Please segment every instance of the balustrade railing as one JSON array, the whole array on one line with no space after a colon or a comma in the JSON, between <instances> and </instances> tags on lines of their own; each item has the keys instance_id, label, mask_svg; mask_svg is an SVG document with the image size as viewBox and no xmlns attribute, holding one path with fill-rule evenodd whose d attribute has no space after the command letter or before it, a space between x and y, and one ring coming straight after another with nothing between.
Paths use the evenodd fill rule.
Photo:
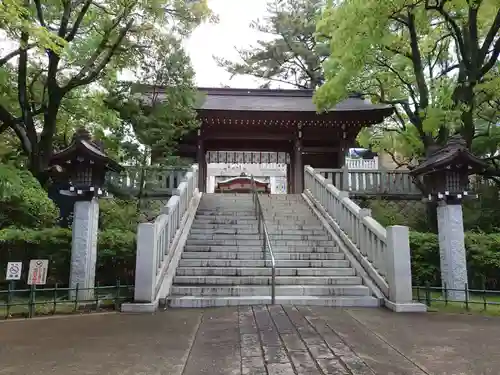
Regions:
<instances>
[{"instance_id":1,"label":"balustrade railing","mask_svg":"<svg viewBox=\"0 0 500 375\"><path fill-rule=\"evenodd\" d=\"M378 157L374 157L373 159L351 158L347 158L345 159L345 163L348 169L360 169L377 170L379 167L379 161Z\"/></svg>"},{"instance_id":2,"label":"balustrade railing","mask_svg":"<svg viewBox=\"0 0 500 375\"><path fill-rule=\"evenodd\" d=\"M198 165L193 165L190 170L186 173L183 182L179 181L178 186L172 190L172 196L161 210L159 216L152 222L138 224L134 301L137 302L153 302L156 298L165 273L173 254L172 250L175 246L177 241L175 240L179 232L182 228L182 224L186 215L191 202L197 191L198 185Z\"/></svg>"},{"instance_id":3,"label":"balustrade railing","mask_svg":"<svg viewBox=\"0 0 500 375\"><path fill-rule=\"evenodd\" d=\"M189 167L169 167L159 166L137 167L125 167L124 171L119 174L115 173L110 175L108 179L109 183L133 195L162 196L171 195L173 191L180 183L189 169Z\"/></svg>"},{"instance_id":4,"label":"balustrade railing","mask_svg":"<svg viewBox=\"0 0 500 375\"><path fill-rule=\"evenodd\" d=\"M263 211L258 192L256 187L255 180L252 175L251 178L252 194L255 212L258 220L258 232L262 237L262 244L263 258L266 265L267 262L268 251L271 263L271 304L275 305L275 301L276 269L276 262L269 235L266 223L265 222Z\"/></svg>"},{"instance_id":5,"label":"balustrade railing","mask_svg":"<svg viewBox=\"0 0 500 375\"><path fill-rule=\"evenodd\" d=\"M348 249L370 278L383 294L389 303L404 304L411 303L412 299L411 270L408 228L403 226L394 226L385 228L372 218L370 210L361 208L348 197L348 193L340 190L329 181L316 170L307 165L305 169L305 193L328 219L333 229L346 245Z\"/></svg>"},{"instance_id":6,"label":"balustrade railing","mask_svg":"<svg viewBox=\"0 0 500 375\"><path fill-rule=\"evenodd\" d=\"M418 196L422 194L415 183L412 177L407 170L374 170L366 169L353 170L346 167L340 169L315 169L316 172L321 174L324 178L340 190L360 194L370 194L377 195L377 194Z\"/></svg>"}]
</instances>

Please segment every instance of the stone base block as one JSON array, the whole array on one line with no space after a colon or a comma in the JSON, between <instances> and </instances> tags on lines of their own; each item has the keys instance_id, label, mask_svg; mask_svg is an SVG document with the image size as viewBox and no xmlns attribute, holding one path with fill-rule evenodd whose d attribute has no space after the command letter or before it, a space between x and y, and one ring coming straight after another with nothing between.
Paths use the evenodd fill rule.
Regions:
<instances>
[{"instance_id":1,"label":"stone base block","mask_svg":"<svg viewBox=\"0 0 500 375\"><path fill-rule=\"evenodd\" d=\"M154 313L158 308L158 302L153 302L149 303L123 303L121 307L121 312L130 313Z\"/></svg>"},{"instance_id":2,"label":"stone base block","mask_svg":"<svg viewBox=\"0 0 500 375\"><path fill-rule=\"evenodd\" d=\"M415 302L409 303L397 303L387 300L385 300L385 304L384 302L385 307L392 311L397 312L405 312L409 313L418 312L427 312L427 306L424 304Z\"/></svg>"}]
</instances>

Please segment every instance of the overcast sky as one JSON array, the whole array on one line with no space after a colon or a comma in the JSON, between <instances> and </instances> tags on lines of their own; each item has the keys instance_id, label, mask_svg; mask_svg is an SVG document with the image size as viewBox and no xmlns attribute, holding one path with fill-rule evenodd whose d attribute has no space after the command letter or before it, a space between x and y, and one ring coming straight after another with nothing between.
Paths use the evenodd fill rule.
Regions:
<instances>
[{"instance_id":1,"label":"overcast sky","mask_svg":"<svg viewBox=\"0 0 500 375\"><path fill-rule=\"evenodd\" d=\"M268 39L268 36L251 29L249 25L254 20L261 19L266 16L266 5L269 0L208 0L209 6L219 18L218 24L205 23L196 28L190 38L185 41L184 45L191 58L196 74L196 85L203 87L220 87L226 85L237 88L254 88L259 86L259 80L248 76L238 76L231 79L228 73L217 65L213 58L213 55L236 61L239 59L235 48L245 49L256 45L259 39ZM5 39L5 35L0 34L0 56L3 56L6 52L15 48L15 44ZM132 79L130 72L124 72L123 78Z\"/></svg>"},{"instance_id":2,"label":"overcast sky","mask_svg":"<svg viewBox=\"0 0 500 375\"><path fill-rule=\"evenodd\" d=\"M234 47L247 48L255 44L260 39L266 38L263 34L251 29L249 25L252 21L264 17L266 13L266 4L268 0L209 0L209 6L219 17L219 24L206 23L199 26L193 33L189 40L184 45L191 58L196 74L196 85L203 87L220 87L224 85L240 88L254 88L259 86L258 79L247 76L238 76L230 80L230 75L223 69L218 67L212 56L214 55L237 60L238 55Z\"/></svg>"}]
</instances>

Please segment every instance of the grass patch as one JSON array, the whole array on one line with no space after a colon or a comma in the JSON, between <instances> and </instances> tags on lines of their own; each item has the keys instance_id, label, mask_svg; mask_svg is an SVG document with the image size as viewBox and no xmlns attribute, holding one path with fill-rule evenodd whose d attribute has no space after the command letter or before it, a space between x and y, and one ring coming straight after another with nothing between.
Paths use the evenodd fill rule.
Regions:
<instances>
[{"instance_id":1,"label":"grass patch","mask_svg":"<svg viewBox=\"0 0 500 375\"><path fill-rule=\"evenodd\" d=\"M65 288L37 289L33 296L29 289L20 290L0 291L0 319L19 318L25 318L61 314L85 313L106 311L110 311L119 309L122 303L131 300L132 296L132 289L122 285L119 290L115 287L101 287L100 289L94 288L95 295L92 299L84 300L76 300L69 295L71 289Z\"/></svg>"},{"instance_id":2,"label":"grass patch","mask_svg":"<svg viewBox=\"0 0 500 375\"><path fill-rule=\"evenodd\" d=\"M500 291L484 291L486 292L477 291L469 292L469 296L467 302L447 300L442 292L434 289L440 289L438 288L433 288L430 290L423 288L418 291L414 290L413 295L414 300L427 304L429 312L443 312L450 313L473 314L480 314L492 316L500 316Z\"/></svg>"}]
</instances>

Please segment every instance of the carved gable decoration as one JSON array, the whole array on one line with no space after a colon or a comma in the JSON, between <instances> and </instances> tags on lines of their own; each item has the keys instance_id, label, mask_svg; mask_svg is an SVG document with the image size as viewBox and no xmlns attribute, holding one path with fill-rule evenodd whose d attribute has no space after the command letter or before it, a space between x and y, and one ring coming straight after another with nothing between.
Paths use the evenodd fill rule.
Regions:
<instances>
[{"instance_id":1,"label":"carved gable decoration","mask_svg":"<svg viewBox=\"0 0 500 375\"><path fill-rule=\"evenodd\" d=\"M215 190L215 193L250 193L252 190L252 182L251 177L247 176L243 173L240 176L228 179L217 183ZM255 179L254 179L256 187L258 193L270 193L270 186L267 182Z\"/></svg>"}]
</instances>

